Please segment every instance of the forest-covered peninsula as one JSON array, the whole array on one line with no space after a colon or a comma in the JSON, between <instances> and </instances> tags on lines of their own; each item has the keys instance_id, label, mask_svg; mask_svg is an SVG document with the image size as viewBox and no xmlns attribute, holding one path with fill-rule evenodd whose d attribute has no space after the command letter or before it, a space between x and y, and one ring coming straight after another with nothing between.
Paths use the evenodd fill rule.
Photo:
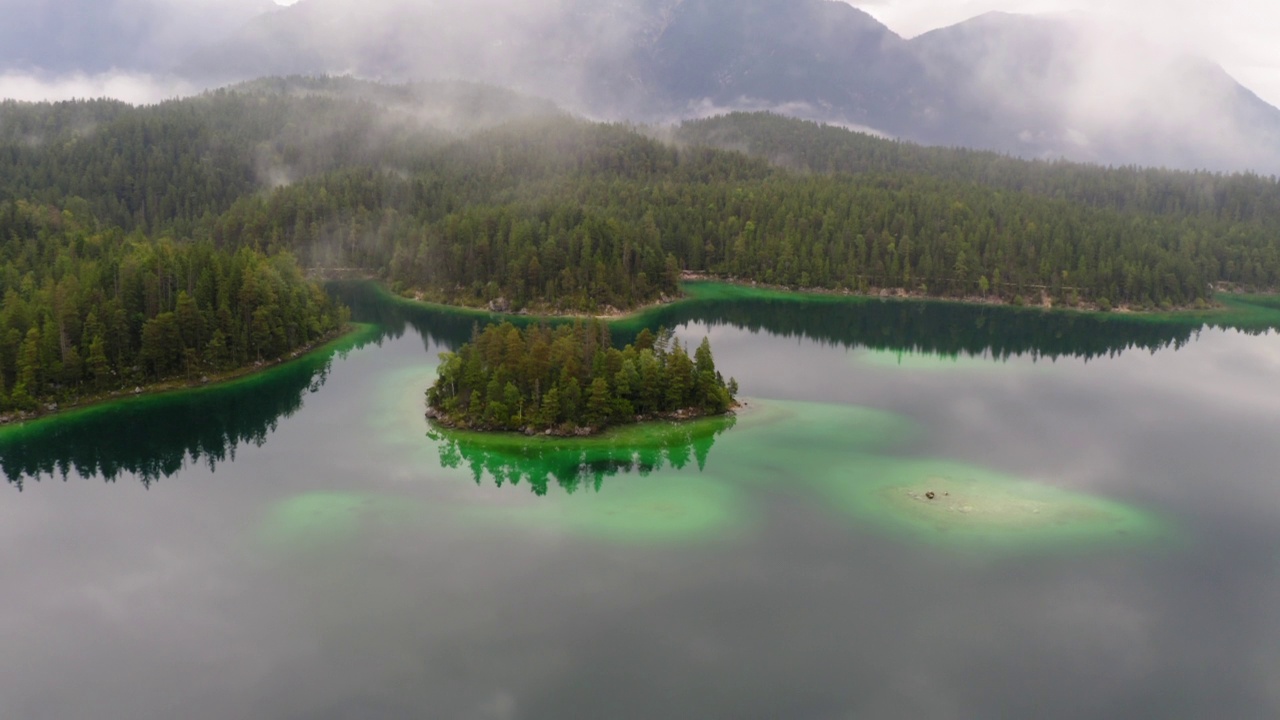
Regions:
<instances>
[{"instance_id":1,"label":"forest-covered peninsula","mask_svg":"<svg viewBox=\"0 0 1280 720\"><path fill-rule=\"evenodd\" d=\"M725 414L736 406L737 381L725 379L716 369L709 342L705 337L691 358L674 334L664 329L655 334L646 329L621 350L612 345L607 325L597 322L550 327L539 325L521 329L510 323L490 324L456 351L442 354L436 382L426 391L427 416L446 427L475 430L576 435L592 434L613 426L659 419L682 419Z\"/></svg>"},{"instance_id":2,"label":"forest-covered peninsula","mask_svg":"<svg viewBox=\"0 0 1280 720\"><path fill-rule=\"evenodd\" d=\"M269 256L252 248L219 249L207 241L184 242L166 238L151 238L98 224L91 215L18 201L0 207L0 311L0 418L51 410L175 380L190 382L220 376L287 356L334 336L347 324L348 313L305 277L288 252Z\"/></svg>"}]
</instances>

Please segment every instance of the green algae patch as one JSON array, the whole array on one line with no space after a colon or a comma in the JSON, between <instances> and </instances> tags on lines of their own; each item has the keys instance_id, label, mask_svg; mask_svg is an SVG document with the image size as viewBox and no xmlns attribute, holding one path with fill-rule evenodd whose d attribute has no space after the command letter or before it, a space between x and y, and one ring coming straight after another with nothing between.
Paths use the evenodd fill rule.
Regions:
<instances>
[{"instance_id":1,"label":"green algae patch","mask_svg":"<svg viewBox=\"0 0 1280 720\"><path fill-rule=\"evenodd\" d=\"M803 490L812 489L804 478L793 479L790 473L815 461L832 461L854 447L870 450L912 435L916 426L899 416L869 408L748 398L736 414L681 422L652 422L616 428L594 437L527 436L513 433L483 433L434 428L428 433L443 468L469 471L474 483L513 491L521 487L534 496L487 495L466 512L476 520L625 543L693 542L728 536L751 525L760 509L751 500L751 493L767 486L782 484Z\"/></svg>"},{"instance_id":2,"label":"green algae patch","mask_svg":"<svg viewBox=\"0 0 1280 720\"><path fill-rule=\"evenodd\" d=\"M661 422L619 427L596 437L572 438L434 430L428 436L437 446L443 468L469 469L474 483L508 489L523 487L537 497L489 496L468 513L477 519L562 534L579 535L626 543L693 542L725 537L750 526L761 509L752 500L753 493L775 484L811 492L809 478L792 474L814 462L834 462L855 447L871 450L911 436L916 426L902 417L870 408L749 398L735 416L707 418L681 423Z\"/></svg>"},{"instance_id":3,"label":"green algae patch","mask_svg":"<svg viewBox=\"0 0 1280 720\"><path fill-rule=\"evenodd\" d=\"M863 457L841 464L819 478L823 493L838 509L881 528L930 543L960 549L986 549L1015 553L1151 541L1165 534L1164 524L1150 514L1109 499L1009 476L991 470L952 461Z\"/></svg>"},{"instance_id":4,"label":"green algae patch","mask_svg":"<svg viewBox=\"0 0 1280 720\"><path fill-rule=\"evenodd\" d=\"M820 403L752 400L753 412L745 413L737 429L725 436L712 476L740 487L752 482L816 498L828 509L875 530L897 536L906 541L946 547L958 551L983 551L1001 554L1056 552L1153 542L1168 536L1168 526L1154 515L1110 499L1004 474L994 470L957 461L894 457L893 451L910 446L919 436L919 427L907 417L866 407Z\"/></svg>"},{"instance_id":5,"label":"green algae patch","mask_svg":"<svg viewBox=\"0 0 1280 720\"><path fill-rule=\"evenodd\" d=\"M591 437L528 436L511 433L483 433L434 428L427 436L436 444L442 468L467 470L477 486L491 485L506 490L526 489L522 495L483 496L467 515L477 520L547 532L596 538L621 543L652 543L683 542L720 537L746 524L750 508L740 488L721 479L733 473L727 469L718 473L713 470L720 462L713 451L719 437L737 426L737 416L720 416L682 422L655 422L619 427ZM760 420L754 413L746 412L750 423Z\"/></svg>"},{"instance_id":6,"label":"green algae patch","mask_svg":"<svg viewBox=\"0 0 1280 720\"><path fill-rule=\"evenodd\" d=\"M1273 330L1280 330L1280 295L1218 295L1223 307L1219 314L1209 311L1201 315L1205 324L1215 327L1238 330L1249 333L1262 332Z\"/></svg>"},{"instance_id":7,"label":"green algae patch","mask_svg":"<svg viewBox=\"0 0 1280 720\"><path fill-rule=\"evenodd\" d=\"M761 300L777 300L801 302L830 303L847 303L860 304L880 299L871 296L815 291L793 291L775 287L710 280L691 280L682 282L681 287L688 299L708 301Z\"/></svg>"},{"instance_id":8,"label":"green algae patch","mask_svg":"<svg viewBox=\"0 0 1280 720\"><path fill-rule=\"evenodd\" d=\"M736 415L678 423L660 422L624 426L593 437L563 437L458 431L431 426L423 417L421 391L431 374L421 367L398 371L379 402L388 418L385 437L398 445L414 432L425 463L435 459L441 469L467 475L482 493L466 495L452 512L471 521L552 534L596 538L619 543L682 543L710 541L749 528L768 506L763 496L774 491L818 501L825 509L903 541L1000 555L1067 551L1156 540L1165 529L1153 516L1115 501L1006 475L986 468L953 461L894 457L919 441L922 428L908 417L865 406L748 398Z\"/></svg>"},{"instance_id":9,"label":"green algae patch","mask_svg":"<svg viewBox=\"0 0 1280 720\"><path fill-rule=\"evenodd\" d=\"M1120 322L1153 323L1184 325L1204 325L1243 330L1280 329L1280 294L1217 293L1214 298L1215 306L1141 312L1106 312L1097 310L1056 306L1052 308L1029 307L968 301L963 299L940 297L881 297L814 290L793 290L708 279L683 281L681 285L684 295L683 301L723 301L766 300L824 304L838 303L863 304L874 302L923 303L961 305L978 308L995 307L1012 312L1035 313L1050 312L1057 315L1073 315Z\"/></svg>"},{"instance_id":10,"label":"green algae patch","mask_svg":"<svg viewBox=\"0 0 1280 720\"><path fill-rule=\"evenodd\" d=\"M423 432L427 429L424 394L436 377L436 363L424 363L384 373L376 386L374 398L367 415L366 422L380 442L397 446L421 448Z\"/></svg>"},{"instance_id":11,"label":"green algae patch","mask_svg":"<svg viewBox=\"0 0 1280 720\"><path fill-rule=\"evenodd\" d=\"M352 538L364 529L407 521L416 516L411 506L401 499L370 493L344 492L310 492L280 501L270 508L262 526L262 536L269 546L277 548L295 548L326 547Z\"/></svg>"},{"instance_id":12,"label":"green algae patch","mask_svg":"<svg viewBox=\"0 0 1280 720\"><path fill-rule=\"evenodd\" d=\"M732 454L736 464L744 465L743 471L750 473L757 468L767 468L783 482L803 481L810 476L810 468L841 462L853 452L878 453L906 445L919 437L919 425L904 416L865 406L797 401L748 399L748 411L741 417L743 432L730 436L735 442Z\"/></svg>"},{"instance_id":13,"label":"green algae patch","mask_svg":"<svg viewBox=\"0 0 1280 720\"><path fill-rule=\"evenodd\" d=\"M1106 316L1137 323L1215 327L1225 329L1233 329L1248 332L1261 332L1280 329L1280 295L1217 293L1213 299L1218 305L1206 308L1134 313L1110 313Z\"/></svg>"}]
</instances>

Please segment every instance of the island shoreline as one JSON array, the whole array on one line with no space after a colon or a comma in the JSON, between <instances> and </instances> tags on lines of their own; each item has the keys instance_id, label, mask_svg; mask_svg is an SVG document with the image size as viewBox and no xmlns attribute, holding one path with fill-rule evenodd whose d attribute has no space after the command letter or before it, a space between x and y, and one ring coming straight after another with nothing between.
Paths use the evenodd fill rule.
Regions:
<instances>
[{"instance_id":1,"label":"island shoreline","mask_svg":"<svg viewBox=\"0 0 1280 720\"><path fill-rule=\"evenodd\" d=\"M576 426L572 432L561 431L552 427L542 431L534 431L529 428L522 430L494 430L483 428L463 427L450 421L436 408L428 406L425 416L430 426L434 429L464 433L476 433L488 435L504 435L512 438L581 439L602 439L613 431L622 430L658 423L681 424L709 419L737 417L739 411L747 407L746 401L735 401L725 413L710 413L694 412L689 408L669 413L641 416L630 422L613 424L597 428Z\"/></svg>"},{"instance_id":2,"label":"island shoreline","mask_svg":"<svg viewBox=\"0 0 1280 720\"><path fill-rule=\"evenodd\" d=\"M579 312L551 313L534 313L503 311L471 306L451 304L405 296L392 290L385 281L374 279L355 280L373 284L386 298L414 307L432 308L490 318L520 318L536 321L598 320L611 324L637 320L654 311L706 299L685 291L685 286L691 284L720 285L749 291L753 290L781 294L790 300L825 299L865 302L881 301L946 303L971 307L995 307L1020 310L1075 314L1101 318L1116 317L1149 320L1212 319L1233 311L1231 304L1222 301L1219 297L1280 297L1280 293L1244 293L1220 291L1206 307L1185 306L1171 309L1142 310L1120 305L1108 311L1090 305L1076 306L1034 304L1017 305L994 296L974 296L958 297L924 294L898 289L863 293L847 289L795 288L752 281L686 273L682 278L680 296L613 313L594 314Z\"/></svg>"},{"instance_id":3,"label":"island shoreline","mask_svg":"<svg viewBox=\"0 0 1280 720\"><path fill-rule=\"evenodd\" d=\"M580 320L598 320L608 323L622 322L637 319L654 310L669 307L696 299L685 294L672 298L651 302L635 308L608 313L564 312L556 313L512 312L465 305L453 304L407 296L396 292L382 279L361 278L352 280L348 279L340 279L332 282L355 282L370 283L387 299L414 307L433 309L488 318L498 318L511 319L520 318L537 321L544 320L561 320L565 321Z\"/></svg>"},{"instance_id":4,"label":"island shoreline","mask_svg":"<svg viewBox=\"0 0 1280 720\"><path fill-rule=\"evenodd\" d=\"M258 363L211 375L203 375L201 379L170 379L138 387L136 391L116 390L77 399L75 403L66 405L58 404L54 410L43 409L36 412L12 413L0 415L0 434L8 429L19 428L29 423L54 419L95 408L142 398L224 387L237 381L249 379L260 374L303 360L310 356L330 350L333 346L373 327L363 323L350 323L342 331L334 333L311 344L295 350L284 357Z\"/></svg>"}]
</instances>

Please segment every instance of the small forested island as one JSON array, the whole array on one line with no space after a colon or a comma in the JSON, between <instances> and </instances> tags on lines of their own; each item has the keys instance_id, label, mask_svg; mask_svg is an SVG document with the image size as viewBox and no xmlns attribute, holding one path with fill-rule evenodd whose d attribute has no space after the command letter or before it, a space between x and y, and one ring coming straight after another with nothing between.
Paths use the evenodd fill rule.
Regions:
<instances>
[{"instance_id":1,"label":"small forested island","mask_svg":"<svg viewBox=\"0 0 1280 720\"><path fill-rule=\"evenodd\" d=\"M709 342L705 338L691 357L669 330L642 331L633 343L620 350L612 345L607 325L581 322L552 328L542 325L521 329L510 323L487 326L454 353L442 353L436 382L426 391L427 416L444 427L488 431L522 431L528 434L588 435L616 425L662 419L684 419L729 413L736 407L737 382L726 379L716 370Z\"/></svg>"}]
</instances>

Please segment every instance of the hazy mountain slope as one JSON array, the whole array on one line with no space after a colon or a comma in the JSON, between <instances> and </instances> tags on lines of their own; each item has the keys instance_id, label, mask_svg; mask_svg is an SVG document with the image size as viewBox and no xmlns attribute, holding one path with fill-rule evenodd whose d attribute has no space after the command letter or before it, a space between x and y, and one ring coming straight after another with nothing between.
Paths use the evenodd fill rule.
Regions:
<instances>
[{"instance_id":1,"label":"hazy mountain slope","mask_svg":"<svg viewBox=\"0 0 1280 720\"><path fill-rule=\"evenodd\" d=\"M957 25L927 33L909 42L936 86L948 90L938 98L937 121L921 133L931 142L997 149L1030 156L1063 156L1092 161L1222 169L1243 167L1280 168L1280 113L1208 61L1173 53L1077 17L1036 17L991 13Z\"/></svg>"},{"instance_id":2,"label":"hazy mountain slope","mask_svg":"<svg viewBox=\"0 0 1280 720\"><path fill-rule=\"evenodd\" d=\"M1180 171L1127 166L1106 168L1094 164L1063 161L1026 160L995 152L920 145L875 137L838 127L766 113L735 113L685 122L671 132L670 140L685 146L706 146L746 153L797 173L863 175L897 178L912 176L987 187L995 191L1023 193L1121 213L1204 219L1225 223L1249 223L1280 229L1280 186L1275 179L1249 174Z\"/></svg>"},{"instance_id":3,"label":"hazy mountain slope","mask_svg":"<svg viewBox=\"0 0 1280 720\"><path fill-rule=\"evenodd\" d=\"M184 66L186 74L209 80L237 79L272 74L311 73L348 73L385 80L440 78L491 82L528 90L562 101L585 96L608 95L613 77L624 77L633 90L642 79L633 75L631 57L644 33L642 22L664 3L654 0L623 0L611 3L547 0L512 3L507 0L474 0L465 4L438 0L366 0L304 0L295 5L260 18L229 41L194 54Z\"/></svg>"},{"instance_id":4,"label":"hazy mountain slope","mask_svg":"<svg viewBox=\"0 0 1280 720\"><path fill-rule=\"evenodd\" d=\"M309 72L350 73L391 80L426 77L455 77L504 84L545 95L592 115L649 119L731 105L780 106L792 104L812 114L837 115L851 122L901 122L910 117L911 84L922 76L904 41L866 14L844 3L824 0L532 0L520 4L501 0L477 0L464 6L438 1L375 0L359 4L344 0L307 0L261 18L231 40L195 54L185 66L190 74L219 81L268 74Z\"/></svg>"},{"instance_id":5,"label":"hazy mountain slope","mask_svg":"<svg viewBox=\"0 0 1280 720\"><path fill-rule=\"evenodd\" d=\"M889 135L927 143L991 149L1032 157L1060 157L1105 163L1280 172L1280 114L1208 61L1174 55L1078 18L1021 16L993 13L905 41L866 13L834 0L474 0L304 0L262 15L225 41L192 53L182 65L184 75L208 83L290 73L348 73L381 80L464 79L512 87L594 117L654 122L710 114L727 109L770 109L801 117L872 128Z\"/></svg>"},{"instance_id":6,"label":"hazy mountain slope","mask_svg":"<svg viewBox=\"0 0 1280 720\"><path fill-rule=\"evenodd\" d=\"M527 98L507 90L471 84L442 82L387 86L346 78L268 78L157 105L136 107L110 101L46 103L0 102L0 202L23 198L50 205L70 196L80 198L100 220L130 229L153 229L175 222L191 223L210 213L221 213L238 198L328 173L356 167L375 167L399 173L413 173L412 158L421 157L423 148L438 148L480 131L517 121L560 123L563 112L546 101Z\"/></svg>"},{"instance_id":7,"label":"hazy mountain slope","mask_svg":"<svg viewBox=\"0 0 1280 720\"><path fill-rule=\"evenodd\" d=\"M708 107L780 107L794 114L838 118L844 121L884 128L909 126L914 113L915 94L922 74L906 43L869 15L843 3L820 0L688 0L677 7L661 36L651 46L648 59L655 85L672 106L698 111Z\"/></svg>"}]
</instances>

